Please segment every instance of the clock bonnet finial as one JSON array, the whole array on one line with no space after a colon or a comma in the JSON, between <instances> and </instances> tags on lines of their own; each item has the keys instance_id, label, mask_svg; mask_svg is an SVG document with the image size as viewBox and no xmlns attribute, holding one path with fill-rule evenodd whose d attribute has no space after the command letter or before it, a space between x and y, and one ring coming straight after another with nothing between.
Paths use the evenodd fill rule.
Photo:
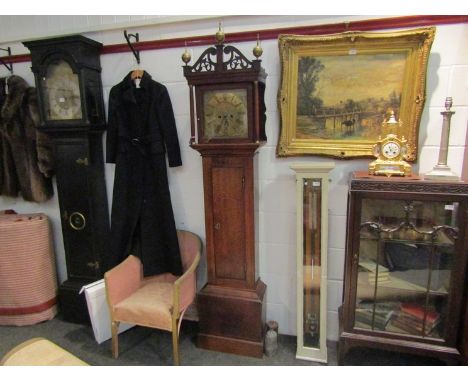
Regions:
<instances>
[{"instance_id":1,"label":"clock bonnet finial","mask_svg":"<svg viewBox=\"0 0 468 382\"><path fill-rule=\"evenodd\" d=\"M253 52L254 56L258 59L262 54L263 53L263 49L261 48L260 43L259 34L257 34L257 45L253 48Z\"/></svg>"},{"instance_id":2,"label":"clock bonnet finial","mask_svg":"<svg viewBox=\"0 0 468 382\"><path fill-rule=\"evenodd\" d=\"M223 31L221 26L221 22L219 22L219 27L218 31L217 31L215 36L217 44L223 44L225 39L225 35Z\"/></svg>"}]
</instances>

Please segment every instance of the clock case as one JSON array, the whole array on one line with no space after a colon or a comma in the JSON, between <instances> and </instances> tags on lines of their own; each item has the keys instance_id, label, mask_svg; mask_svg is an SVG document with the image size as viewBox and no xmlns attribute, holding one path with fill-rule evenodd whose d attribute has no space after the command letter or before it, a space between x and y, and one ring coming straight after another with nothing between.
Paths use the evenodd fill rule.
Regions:
<instances>
[{"instance_id":1,"label":"clock case","mask_svg":"<svg viewBox=\"0 0 468 382\"><path fill-rule=\"evenodd\" d=\"M40 124L38 128L48 134L54 143L55 167L62 233L67 273L67 278L59 287L59 298L62 316L65 320L73 322L90 322L84 294L79 294L82 286L101 279L106 269L103 261L105 256L109 233L109 221L108 204L105 181L102 139L102 133L106 129L101 77L100 54L102 44L79 35L26 42L22 43L31 51L32 70L35 78L40 114ZM49 65L59 60L65 61L78 76L82 109L82 118L71 120L48 120L45 115L42 83Z\"/></svg>"},{"instance_id":2,"label":"clock case","mask_svg":"<svg viewBox=\"0 0 468 382\"><path fill-rule=\"evenodd\" d=\"M369 164L369 174L372 175L399 176L411 176L411 166L404 159L407 152L406 147L407 142L404 137L400 139L394 134L389 134L384 138L379 140L374 147L374 153L377 159ZM383 148L389 143L393 143L399 147L399 154L392 158L388 158L383 151Z\"/></svg>"},{"instance_id":3,"label":"clock case","mask_svg":"<svg viewBox=\"0 0 468 382\"><path fill-rule=\"evenodd\" d=\"M219 43L207 49L192 66L186 64L183 68L190 90L191 133L190 146L201 153L203 166L206 246L208 281L196 296L199 319L199 330L197 344L201 348L261 358L263 354L265 323L265 305L266 285L258 276L258 195L255 177L257 162L254 157L259 147L266 141L264 96L266 75L259 60L249 61L237 48ZM248 132L244 138L224 138L204 139L203 98L205 92L230 89L247 89Z\"/></svg>"}]
</instances>

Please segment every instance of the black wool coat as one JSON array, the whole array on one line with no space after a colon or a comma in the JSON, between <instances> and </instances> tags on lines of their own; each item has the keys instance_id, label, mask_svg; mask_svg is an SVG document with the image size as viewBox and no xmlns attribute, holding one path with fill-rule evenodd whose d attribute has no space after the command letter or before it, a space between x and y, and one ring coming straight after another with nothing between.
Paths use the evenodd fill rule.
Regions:
<instances>
[{"instance_id":1,"label":"black wool coat","mask_svg":"<svg viewBox=\"0 0 468 382\"><path fill-rule=\"evenodd\" d=\"M143 264L144 275L149 276L167 272L177 275L183 274L175 224L167 177L166 160L166 152L170 168L182 165L179 144L171 101L165 86L153 80L145 71L138 89L135 85L129 72L123 81L112 88L110 93L106 153L106 162L116 164L111 217L111 230L109 252L105 264L107 270L123 261L130 253L140 257Z\"/></svg>"}]
</instances>

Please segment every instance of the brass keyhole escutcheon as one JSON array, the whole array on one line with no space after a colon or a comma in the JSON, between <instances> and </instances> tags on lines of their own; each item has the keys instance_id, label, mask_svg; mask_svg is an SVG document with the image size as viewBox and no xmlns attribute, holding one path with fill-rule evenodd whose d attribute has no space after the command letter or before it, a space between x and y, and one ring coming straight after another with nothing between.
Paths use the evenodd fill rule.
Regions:
<instances>
[{"instance_id":1,"label":"brass keyhole escutcheon","mask_svg":"<svg viewBox=\"0 0 468 382\"><path fill-rule=\"evenodd\" d=\"M220 223L218 222L219 223L215 223L214 228L217 230L221 229L220 228Z\"/></svg>"},{"instance_id":2,"label":"brass keyhole escutcheon","mask_svg":"<svg viewBox=\"0 0 468 382\"><path fill-rule=\"evenodd\" d=\"M84 229L86 225L86 219L84 215L82 213L78 212L73 212L70 216L68 220L69 221L69 225L75 230L79 231Z\"/></svg>"}]
</instances>

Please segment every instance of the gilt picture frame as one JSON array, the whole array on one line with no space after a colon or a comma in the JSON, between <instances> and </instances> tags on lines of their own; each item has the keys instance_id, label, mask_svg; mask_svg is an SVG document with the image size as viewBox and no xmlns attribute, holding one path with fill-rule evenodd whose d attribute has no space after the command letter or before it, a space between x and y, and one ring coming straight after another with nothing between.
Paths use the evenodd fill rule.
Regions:
<instances>
[{"instance_id":1,"label":"gilt picture frame","mask_svg":"<svg viewBox=\"0 0 468 382\"><path fill-rule=\"evenodd\" d=\"M407 162L417 161L419 126L425 99L426 71L430 50L435 34L435 26L410 30L393 32L356 32L352 31L336 34L315 36L279 35L279 48L281 67L281 80L278 98L281 124L276 153L278 157L309 155L317 155L341 158L373 157L372 149L379 137L388 134L383 123L388 117L392 110L399 121L398 130L391 132L408 139Z\"/></svg>"}]
</instances>

